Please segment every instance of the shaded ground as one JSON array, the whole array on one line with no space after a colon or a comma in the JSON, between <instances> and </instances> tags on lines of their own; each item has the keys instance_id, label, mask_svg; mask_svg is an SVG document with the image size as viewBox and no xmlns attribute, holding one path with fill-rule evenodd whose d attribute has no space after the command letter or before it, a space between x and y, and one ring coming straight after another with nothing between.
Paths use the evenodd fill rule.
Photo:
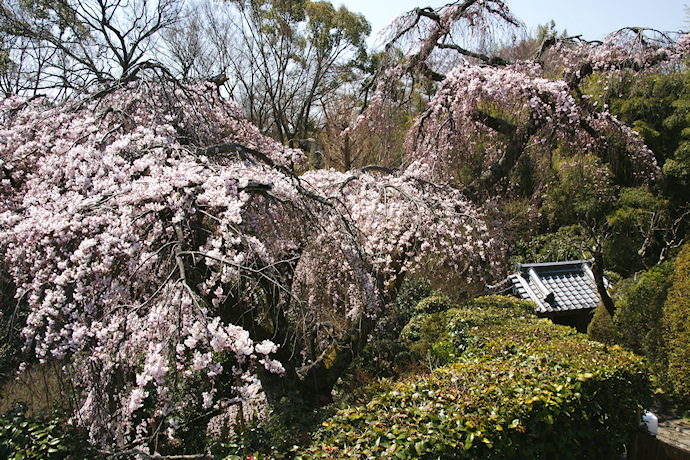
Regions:
<instances>
[{"instance_id":1,"label":"shaded ground","mask_svg":"<svg viewBox=\"0 0 690 460\"><path fill-rule=\"evenodd\" d=\"M684 418L674 405L661 395L658 395L655 399L655 403L651 411L659 418L659 428L657 438L661 441L680 448L690 453L690 421Z\"/></svg>"}]
</instances>

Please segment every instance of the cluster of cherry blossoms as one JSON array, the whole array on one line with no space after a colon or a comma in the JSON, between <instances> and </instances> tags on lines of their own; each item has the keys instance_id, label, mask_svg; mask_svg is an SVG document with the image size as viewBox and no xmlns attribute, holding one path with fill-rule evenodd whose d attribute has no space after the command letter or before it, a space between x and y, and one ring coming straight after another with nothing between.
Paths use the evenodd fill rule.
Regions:
<instances>
[{"instance_id":1,"label":"cluster of cherry blossoms","mask_svg":"<svg viewBox=\"0 0 690 460\"><path fill-rule=\"evenodd\" d=\"M611 72L615 73L627 70L643 71L666 66L675 66L687 53L687 35L680 35L676 33L666 33L654 30L635 27L627 27L610 34L602 42L584 43L577 47L569 46L559 46L558 51L561 60L575 71L575 67L581 67L582 63L588 63L596 71Z\"/></svg>"},{"instance_id":2,"label":"cluster of cherry blossoms","mask_svg":"<svg viewBox=\"0 0 690 460\"><path fill-rule=\"evenodd\" d=\"M455 189L430 182L429 164L419 160L397 174L371 167L362 171L341 173L333 171L317 170L306 172L302 178L337 199L365 238L363 248L379 274L383 276L384 287L393 286L400 277L427 269L432 265L437 271L444 266L454 273L454 279L471 285L496 274L501 251L499 241L493 237L484 214Z\"/></svg>"},{"instance_id":3,"label":"cluster of cherry blossoms","mask_svg":"<svg viewBox=\"0 0 690 460\"><path fill-rule=\"evenodd\" d=\"M330 331L331 341L317 344L309 327L319 328L329 320L341 332L367 334L361 318L373 322L394 294L396 281L429 263L457 271L469 282L479 279L495 265L496 241L491 238L482 215L455 191L425 182L422 163L400 174L358 173L350 175L320 170L297 176L292 169L303 162L303 155L265 137L240 117L237 106L221 99L212 87L183 88L174 84L142 81L76 102L56 106L41 97L33 100L7 99L0 104L0 206L0 260L16 288L16 303L28 313L24 334L27 349L42 360L60 361L73 384L74 422L88 428L93 442L104 445L131 443L146 446L161 432L173 440L179 427L203 413L214 414L254 393L258 381L269 375L300 375L313 369L329 348L337 346L338 335Z\"/></svg>"},{"instance_id":4,"label":"cluster of cherry blossoms","mask_svg":"<svg viewBox=\"0 0 690 460\"><path fill-rule=\"evenodd\" d=\"M358 118L355 128L371 131L390 105L401 98L400 89L420 76L439 83L438 88L430 98L426 111L415 119L407 140L411 161L423 161L429 165L432 180L456 184L474 197L495 195L515 165L528 163L543 176L553 154L568 156L585 152L600 157L604 163L624 164L636 181L650 183L661 176L653 154L637 133L622 123L585 91L586 86L598 81L602 87L627 73L675 69L687 56L687 36L628 27L610 35L602 42L585 42L576 38L548 37L532 59L510 61L502 55L488 55L474 50L483 33L501 25L508 27L519 26L519 21L510 14L504 2L467 0L452 3L437 9L416 9L401 17L391 29L389 48L411 42L407 58L378 73L375 92L369 99L367 110Z\"/></svg>"},{"instance_id":5,"label":"cluster of cherry blossoms","mask_svg":"<svg viewBox=\"0 0 690 460\"><path fill-rule=\"evenodd\" d=\"M609 113L587 111L574 97L567 83L562 80L551 80L538 75L537 69L530 67L527 73L522 65L501 67L463 66L454 67L430 102L428 111L417 119L409 134L408 141L416 159L425 159L431 166L435 177L443 176L449 169L444 165L453 164L460 158L482 171L488 169L506 156L506 152L523 142L518 156L528 149L543 154L561 145L553 141L557 139L568 145L568 150L595 152L602 149L600 144L614 137L627 146L628 157L640 174L651 175L646 179L653 179L659 172L652 152L646 147L637 134L625 126Z\"/></svg>"},{"instance_id":6,"label":"cluster of cherry blossoms","mask_svg":"<svg viewBox=\"0 0 690 460\"><path fill-rule=\"evenodd\" d=\"M301 161L301 152L287 149L260 135L257 129L240 118L237 107L216 97L208 88L178 88L143 83L70 105L53 106L44 99L2 101L0 148L2 184L0 223L2 264L16 286L16 301L29 312L25 329L26 346L41 360L61 360L74 385L75 421L89 427L94 442L121 443L143 438L160 428L167 428L181 412L197 406L203 410L238 397L252 367L261 366L271 372L284 373L283 365L271 358L278 347L268 339L255 342L244 328L220 319L218 305L227 296L221 288L237 280L243 267L270 265L285 247L242 232L253 195L244 190L254 181L272 185L272 193L286 200L294 200L297 192L289 177L267 164L240 158L237 151L215 161L195 146L237 144L264 152L269 162L292 163ZM226 401L215 399L217 376L224 372L233 376L235 389L223 395ZM204 281L192 278L196 254L209 254ZM193 381L204 375L201 386Z\"/></svg>"}]
</instances>

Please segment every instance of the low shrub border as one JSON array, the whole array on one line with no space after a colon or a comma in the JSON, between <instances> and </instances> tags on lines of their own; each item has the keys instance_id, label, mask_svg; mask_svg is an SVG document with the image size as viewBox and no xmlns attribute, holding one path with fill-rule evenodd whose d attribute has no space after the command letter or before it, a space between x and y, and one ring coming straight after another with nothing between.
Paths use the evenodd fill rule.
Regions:
<instances>
[{"instance_id":1,"label":"low shrub border","mask_svg":"<svg viewBox=\"0 0 690 460\"><path fill-rule=\"evenodd\" d=\"M367 404L344 409L325 421L313 446L300 454L301 458L470 458L547 458L552 459L619 458L634 426L637 410L640 406L649 404L652 395L642 359L616 346L609 347L592 341L570 329L533 316L506 297L478 299L448 314L448 336L440 339L454 344L462 352L458 361L424 376L412 378L405 382L379 382L377 392Z\"/></svg>"}]
</instances>

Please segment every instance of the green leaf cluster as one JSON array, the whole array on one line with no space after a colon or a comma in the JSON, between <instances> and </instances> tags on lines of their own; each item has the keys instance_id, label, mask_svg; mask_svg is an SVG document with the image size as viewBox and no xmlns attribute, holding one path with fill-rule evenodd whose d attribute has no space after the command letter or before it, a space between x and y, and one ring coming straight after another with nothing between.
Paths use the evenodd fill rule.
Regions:
<instances>
[{"instance_id":1,"label":"green leaf cluster","mask_svg":"<svg viewBox=\"0 0 690 460\"><path fill-rule=\"evenodd\" d=\"M25 404L19 404L16 408L1 415L0 420L0 458L11 460L34 459L49 459L54 460L72 458L86 458L86 440L77 433L64 426L64 417L58 411L48 416L30 418L26 416L27 408Z\"/></svg>"},{"instance_id":2,"label":"green leaf cluster","mask_svg":"<svg viewBox=\"0 0 690 460\"><path fill-rule=\"evenodd\" d=\"M449 313L444 311L417 315L413 317L400 334L400 342L403 346L403 351L398 354L395 361L408 363L415 362L426 363L431 368L446 364L457 356L453 353L454 347L448 343L448 317Z\"/></svg>"},{"instance_id":3,"label":"green leaf cluster","mask_svg":"<svg viewBox=\"0 0 690 460\"><path fill-rule=\"evenodd\" d=\"M615 199L615 188L613 178L608 166L595 156L590 154L577 154L571 158L558 160L555 169L554 182L546 186L544 197L544 202L540 211L542 219L546 220L551 228L556 228L577 222L589 225L594 225L602 219L605 214L611 210Z\"/></svg>"},{"instance_id":4,"label":"green leaf cluster","mask_svg":"<svg viewBox=\"0 0 690 460\"><path fill-rule=\"evenodd\" d=\"M621 299L617 304L617 310L614 320L619 338L618 342L629 350L647 357L655 374L660 375L666 366L664 349L663 308L670 285L670 279L673 273L673 263L665 262L654 267L640 276L623 294Z\"/></svg>"},{"instance_id":5,"label":"green leaf cluster","mask_svg":"<svg viewBox=\"0 0 690 460\"><path fill-rule=\"evenodd\" d=\"M367 403L346 407L324 422L312 447L301 453L301 458L462 458L475 459L502 458L618 458L631 433L629 429L639 407L649 403L650 388L642 359L618 347L610 347L590 341L573 330L530 315L522 308L506 308L507 301L502 298L492 306L490 298L484 298L447 313L445 329L449 332L439 342L464 343L466 348L453 363L438 369L426 376L418 376L399 383L387 381L375 387L374 395Z\"/></svg>"},{"instance_id":6,"label":"green leaf cluster","mask_svg":"<svg viewBox=\"0 0 690 460\"><path fill-rule=\"evenodd\" d=\"M436 295L436 292L432 289L431 284L427 279L412 279L403 283L393 303L393 313L392 318L383 317L381 321L387 321L391 323L387 329L396 338L404 327L417 312L415 307L425 298Z\"/></svg>"},{"instance_id":7,"label":"green leaf cluster","mask_svg":"<svg viewBox=\"0 0 690 460\"><path fill-rule=\"evenodd\" d=\"M664 326L667 332L668 374L669 381L673 384L674 393L686 407L690 407L690 359L687 358L690 354L690 242L683 247L675 262L672 282L664 308Z\"/></svg>"},{"instance_id":8,"label":"green leaf cluster","mask_svg":"<svg viewBox=\"0 0 690 460\"><path fill-rule=\"evenodd\" d=\"M375 335L353 362L351 373L357 375L359 380L368 380L378 377L395 377L412 360L417 359L410 352L409 347L398 340L401 333L405 327L418 312L417 307L421 301L427 298L442 298L447 301L446 306L450 308L450 301L433 290L429 281L425 279L412 279L403 283L393 303L391 314L385 315L378 321Z\"/></svg>"},{"instance_id":9,"label":"green leaf cluster","mask_svg":"<svg viewBox=\"0 0 690 460\"><path fill-rule=\"evenodd\" d=\"M443 295L432 295L425 298L420 301L415 308L416 314L422 314L437 313L442 312L448 310L454 306L453 302L447 297Z\"/></svg>"}]
</instances>

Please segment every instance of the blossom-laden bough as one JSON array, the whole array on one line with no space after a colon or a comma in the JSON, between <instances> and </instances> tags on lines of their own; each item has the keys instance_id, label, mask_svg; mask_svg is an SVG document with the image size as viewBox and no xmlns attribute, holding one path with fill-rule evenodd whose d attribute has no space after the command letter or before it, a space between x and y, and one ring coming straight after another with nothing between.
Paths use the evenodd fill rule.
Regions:
<instances>
[{"instance_id":1,"label":"blossom-laden bough","mask_svg":"<svg viewBox=\"0 0 690 460\"><path fill-rule=\"evenodd\" d=\"M513 32L522 25L501 0L465 0L450 3L440 8L416 8L397 19L389 29L388 51L406 50L404 59L388 59L367 86L367 106L355 125L354 131L364 126L370 131L380 124L380 116L389 105L406 103L418 81L425 80L437 85L425 112L418 117L408 133L409 163L422 161L430 166L431 180L452 183L477 202L509 192L510 174L523 165L529 164L536 174L537 195L546 178L542 173L556 153L567 158L587 151L617 169L613 172L628 182L653 182L661 177L654 155L637 134L611 114L606 106L585 93L587 85L598 84L602 87L624 74L676 70L688 55L688 36L638 28L625 28L610 35L602 42L587 42L578 37L548 36L533 55L514 59L505 52L510 46L500 43L501 31Z\"/></svg>"},{"instance_id":2,"label":"blossom-laden bough","mask_svg":"<svg viewBox=\"0 0 690 460\"><path fill-rule=\"evenodd\" d=\"M612 34L602 42L587 42L578 37L548 36L532 56L510 59L500 52L510 48L495 39L501 30L514 30L521 25L502 0L462 0L437 8L417 8L402 16L391 27L386 49L391 56L367 84L365 109L348 134L376 132L385 113L414 99L420 80L435 88L424 113L416 117L407 137L408 156L404 167L417 171L422 163L428 180L453 185L475 203L510 201L517 197L531 203L530 214L535 215L553 177L553 164L591 157L610 170L618 183L627 186L653 186L663 180L655 155L644 143L639 135L615 117L604 103L586 92L597 84L603 89L620 78L652 72L677 70L688 56L688 36L637 28L626 28ZM614 306L604 287L600 243L596 242L594 252L597 285L608 311L613 314ZM404 57L395 59L394 51L407 49Z\"/></svg>"},{"instance_id":3,"label":"blossom-laden bough","mask_svg":"<svg viewBox=\"0 0 690 460\"><path fill-rule=\"evenodd\" d=\"M2 264L16 290L15 308L29 312L24 332L27 350L42 360L60 361L71 383L73 422L88 428L92 442L103 447L128 446L150 452L173 452L176 440L191 432L203 432L210 418L241 400L260 384L271 402L292 389L313 402L328 400L336 380L364 344L405 273L433 263L445 264L469 279L480 277L497 246L479 212L454 190L440 187L411 175L361 171L348 176L330 171L315 171L301 177L292 172L304 162L301 151L289 149L263 136L210 86L183 87L173 82L138 81L74 102L54 106L45 98L3 100L0 113L0 248Z\"/></svg>"}]
</instances>

